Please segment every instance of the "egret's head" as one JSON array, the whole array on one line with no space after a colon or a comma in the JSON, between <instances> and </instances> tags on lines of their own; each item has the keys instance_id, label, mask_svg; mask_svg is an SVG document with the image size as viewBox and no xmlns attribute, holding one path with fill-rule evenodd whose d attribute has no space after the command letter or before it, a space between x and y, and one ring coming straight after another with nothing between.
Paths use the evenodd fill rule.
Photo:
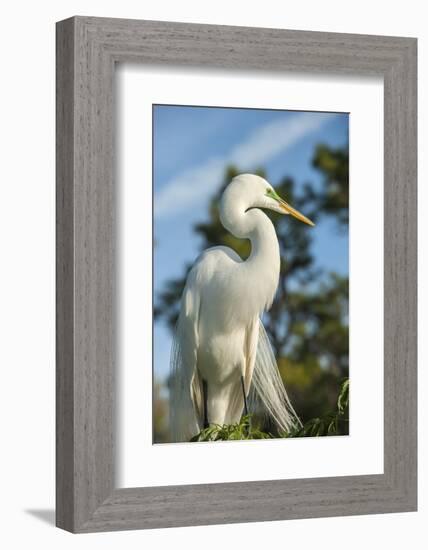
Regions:
<instances>
[{"instance_id":1,"label":"egret's head","mask_svg":"<svg viewBox=\"0 0 428 550\"><path fill-rule=\"evenodd\" d=\"M233 193L237 200L245 200L249 208L263 208L275 211L281 214L290 214L299 220L314 227L314 223L295 209L279 196L271 185L263 178L259 176L251 174L243 174L233 178L226 191Z\"/></svg>"}]
</instances>

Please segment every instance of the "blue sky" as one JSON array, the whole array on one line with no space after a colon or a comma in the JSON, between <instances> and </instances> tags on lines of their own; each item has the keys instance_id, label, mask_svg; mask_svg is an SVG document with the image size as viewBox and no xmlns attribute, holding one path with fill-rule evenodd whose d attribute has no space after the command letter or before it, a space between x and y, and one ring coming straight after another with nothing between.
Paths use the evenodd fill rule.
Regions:
<instances>
[{"instance_id":1,"label":"blue sky","mask_svg":"<svg viewBox=\"0 0 428 550\"><path fill-rule=\"evenodd\" d=\"M200 250L200 240L193 232L193 225L207 219L209 200L221 184L226 166L233 164L242 172L252 172L260 167L265 169L269 181L274 186L285 176L293 177L298 187L309 181L316 186L321 185L321 176L311 165L314 149L319 142L334 147L348 144L348 114L247 109L216 108L156 105L153 110L154 178L154 237L157 243L154 252L154 294L162 290L167 280L182 276L185 264L195 260ZM348 274L348 237L338 233L331 221L321 220L316 227L313 250L318 265L328 270ZM154 331L154 376L163 380L168 374L171 336L167 327L157 321Z\"/></svg>"}]
</instances>

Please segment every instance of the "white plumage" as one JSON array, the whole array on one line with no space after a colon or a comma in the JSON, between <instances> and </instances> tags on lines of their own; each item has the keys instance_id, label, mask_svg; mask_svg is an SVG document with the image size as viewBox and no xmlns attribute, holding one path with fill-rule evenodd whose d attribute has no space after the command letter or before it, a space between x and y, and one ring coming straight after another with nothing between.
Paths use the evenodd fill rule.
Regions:
<instances>
[{"instance_id":1,"label":"white plumage","mask_svg":"<svg viewBox=\"0 0 428 550\"><path fill-rule=\"evenodd\" d=\"M300 422L290 403L279 373L269 341L260 319L263 312L271 306L279 282L280 259L279 245L273 224L260 209L265 208L284 214L291 214L305 223L313 224L279 197L267 181L256 175L244 174L234 178L224 191L220 207L220 218L224 227L237 237L251 239L251 254L245 262L230 248L219 246L208 249L199 256L188 276L181 300L181 307L171 354L170 419L173 441L187 441L207 424L229 424L239 422L244 408L244 388L247 397L251 387L279 429L286 432Z\"/></svg>"}]
</instances>

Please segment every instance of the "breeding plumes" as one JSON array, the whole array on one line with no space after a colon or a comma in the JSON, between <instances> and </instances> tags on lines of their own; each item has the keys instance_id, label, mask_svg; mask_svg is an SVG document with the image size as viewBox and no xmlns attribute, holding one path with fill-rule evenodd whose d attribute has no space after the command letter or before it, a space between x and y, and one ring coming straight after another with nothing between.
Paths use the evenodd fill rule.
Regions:
<instances>
[{"instance_id":1,"label":"breeding plumes","mask_svg":"<svg viewBox=\"0 0 428 550\"><path fill-rule=\"evenodd\" d=\"M265 179L255 175L243 174L234 178L223 193L220 205L220 218L224 227L237 238L250 239L252 252L245 262L231 248L219 246L208 249L199 256L189 273L184 290L171 355L170 421L173 441L186 441L210 424L224 425L239 422L243 412L248 413L248 399L250 391L264 407L267 413L280 431L287 432L301 423L289 400L278 370L274 354L261 320L262 313L270 308L278 286L280 269L280 253L278 240L273 224L261 209L268 209L283 214L289 214L310 225L314 224L282 199Z\"/></svg>"}]
</instances>

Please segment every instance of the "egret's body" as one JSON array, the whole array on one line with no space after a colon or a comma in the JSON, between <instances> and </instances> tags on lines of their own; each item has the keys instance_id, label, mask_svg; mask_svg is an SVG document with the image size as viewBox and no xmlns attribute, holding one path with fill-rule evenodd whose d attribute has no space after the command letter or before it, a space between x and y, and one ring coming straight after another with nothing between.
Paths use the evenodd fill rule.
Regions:
<instances>
[{"instance_id":1,"label":"egret's body","mask_svg":"<svg viewBox=\"0 0 428 550\"><path fill-rule=\"evenodd\" d=\"M286 430L299 421L289 402L260 319L261 314L271 306L279 282L280 260L279 244L273 224L260 208L267 208L283 213L290 213L306 222L312 223L280 199L271 186L262 177L246 174L234 178L223 193L220 209L220 217L225 228L238 238L248 238L251 243L251 254L245 262L231 248L220 246L211 248L201 254L190 271L183 294L172 359L171 420L176 440L186 440L208 424L231 424L240 420L253 381L261 400L279 427Z\"/></svg>"}]
</instances>

